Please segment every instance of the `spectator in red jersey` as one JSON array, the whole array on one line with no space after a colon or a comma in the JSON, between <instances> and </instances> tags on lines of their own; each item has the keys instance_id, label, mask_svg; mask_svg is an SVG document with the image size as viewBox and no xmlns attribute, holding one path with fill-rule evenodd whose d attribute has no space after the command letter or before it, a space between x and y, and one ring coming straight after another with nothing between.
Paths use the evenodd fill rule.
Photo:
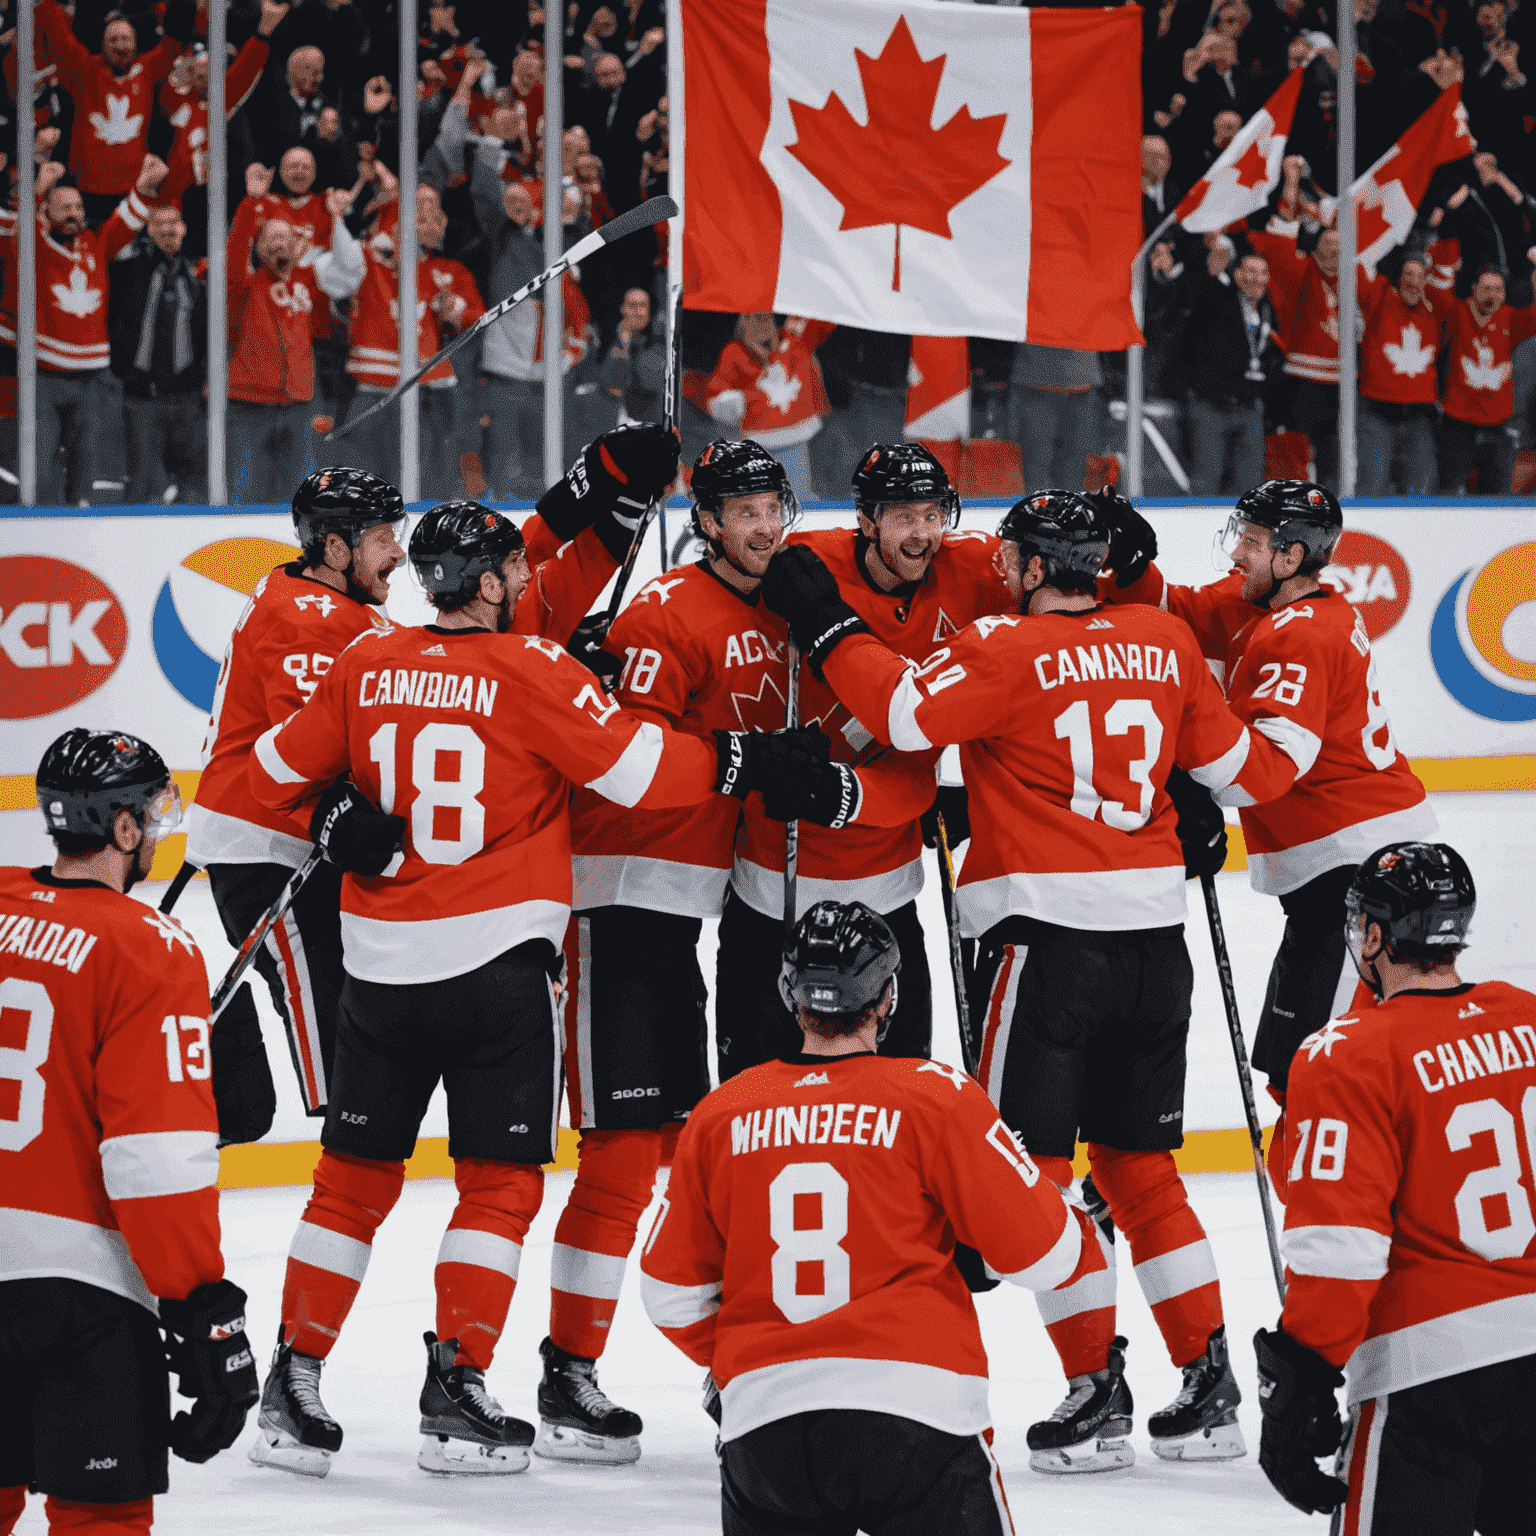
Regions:
<instances>
[{"instance_id":1,"label":"spectator in red jersey","mask_svg":"<svg viewBox=\"0 0 1536 1536\"><path fill-rule=\"evenodd\" d=\"M575 183L582 196L584 209L592 228L596 229L611 221L614 216L613 207L603 187L603 168L601 160L595 155L584 154L577 157L575 164Z\"/></svg>"},{"instance_id":2,"label":"spectator in red jersey","mask_svg":"<svg viewBox=\"0 0 1536 1536\"><path fill-rule=\"evenodd\" d=\"M1439 444L1440 492L1444 495L1467 495L1469 478L1476 472L1476 495L1510 495L1518 433L1514 421L1513 348L1536 333L1536 302L1515 310L1506 303L1505 276L1497 267L1485 266L1476 276L1470 296L1451 307L1444 332L1447 363Z\"/></svg>"},{"instance_id":3,"label":"spectator in red jersey","mask_svg":"<svg viewBox=\"0 0 1536 1536\"><path fill-rule=\"evenodd\" d=\"M192 7L188 0L175 0L165 11L167 32L151 52L139 57L134 26L120 11L108 13L100 55L90 53L73 34L70 18L56 0L39 0L35 18L57 65L59 81L72 97L75 109L69 167L83 199L87 224L97 228L134 187L148 147L150 123L157 91L192 34Z\"/></svg>"},{"instance_id":4,"label":"spectator in red jersey","mask_svg":"<svg viewBox=\"0 0 1536 1536\"><path fill-rule=\"evenodd\" d=\"M1448 304L1426 292L1428 262L1416 252L1405 259L1395 286L1376 273L1360 284L1360 306L1366 322L1361 353L1357 493L1362 496L1429 495L1437 484L1434 429L1438 383L1436 364L1442 321Z\"/></svg>"},{"instance_id":5,"label":"spectator in red jersey","mask_svg":"<svg viewBox=\"0 0 1536 1536\"><path fill-rule=\"evenodd\" d=\"M60 162L48 161L37 172L36 310L37 406L36 462L39 502L44 505L88 505L99 465L121 437L120 396L111 372L106 299L108 262L144 228L149 204L168 171L163 162L145 155L137 185L96 233L87 228L84 200L78 188L59 184L66 173ZM5 301L0 317L0 343L16 346L17 263L13 252L5 262ZM17 212L0 210L0 241L15 241ZM62 442L67 461L62 472L54 461Z\"/></svg>"},{"instance_id":6,"label":"spectator in red jersey","mask_svg":"<svg viewBox=\"0 0 1536 1536\"><path fill-rule=\"evenodd\" d=\"M526 126L533 127L542 119L544 111L544 65L541 56L523 48L515 54L512 61L510 83L512 98L508 105L521 105L524 109Z\"/></svg>"},{"instance_id":7,"label":"spectator in red jersey","mask_svg":"<svg viewBox=\"0 0 1536 1536\"><path fill-rule=\"evenodd\" d=\"M302 475L308 444L314 385L312 314L322 294L343 298L355 285L363 254L343 223L351 196L333 188L325 200L332 219L331 250L317 256L308 268L300 265L304 250L290 223L273 217L255 229L253 217L236 217L228 242L229 348L227 427L232 465L231 501L288 500Z\"/></svg>"}]
</instances>

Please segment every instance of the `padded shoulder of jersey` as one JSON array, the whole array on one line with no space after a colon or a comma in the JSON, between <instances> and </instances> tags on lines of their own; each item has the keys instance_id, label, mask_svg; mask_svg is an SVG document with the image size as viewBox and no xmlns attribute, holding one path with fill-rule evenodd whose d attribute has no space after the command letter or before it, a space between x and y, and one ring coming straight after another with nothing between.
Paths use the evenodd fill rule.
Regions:
<instances>
[{"instance_id":1,"label":"padded shoulder of jersey","mask_svg":"<svg viewBox=\"0 0 1536 1536\"><path fill-rule=\"evenodd\" d=\"M706 621L717 613L733 611L745 616L764 611L760 605L755 609L738 600L712 575L696 562L668 570L645 584L615 620L614 629L622 635L635 630L642 632L667 632L685 638L696 630L702 617Z\"/></svg>"},{"instance_id":2,"label":"padded shoulder of jersey","mask_svg":"<svg viewBox=\"0 0 1536 1536\"><path fill-rule=\"evenodd\" d=\"M1299 1043L1290 1068L1288 1098L1294 1095L1299 1084L1310 1086L1316 1079L1331 1077L1368 1085L1374 1094L1387 1093L1394 1076L1393 1064L1400 1040L1394 1041L1393 1020L1377 1004L1330 1020Z\"/></svg>"},{"instance_id":3,"label":"padded shoulder of jersey","mask_svg":"<svg viewBox=\"0 0 1536 1536\"><path fill-rule=\"evenodd\" d=\"M379 626L374 608L311 578L292 575L286 566L277 566L262 579L253 595L253 608L243 627L251 628L260 640L289 635L312 638L317 628L349 635L363 626L362 632Z\"/></svg>"},{"instance_id":4,"label":"padded shoulder of jersey","mask_svg":"<svg viewBox=\"0 0 1536 1536\"><path fill-rule=\"evenodd\" d=\"M1325 587L1322 592L1310 595L1280 609L1261 615L1253 628L1246 649L1250 654L1257 649L1266 652L1336 650L1349 645L1357 623L1357 610L1335 589Z\"/></svg>"}]
</instances>

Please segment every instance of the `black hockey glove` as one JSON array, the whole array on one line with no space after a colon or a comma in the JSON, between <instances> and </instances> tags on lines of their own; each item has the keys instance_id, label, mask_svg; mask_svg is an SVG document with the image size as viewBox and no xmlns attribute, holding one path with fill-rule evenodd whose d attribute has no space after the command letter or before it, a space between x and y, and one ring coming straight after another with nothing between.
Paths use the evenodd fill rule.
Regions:
<instances>
[{"instance_id":1,"label":"black hockey glove","mask_svg":"<svg viewBox=\"0 0 1536 1536\"><path fill-rule=\"evenodd\" d=\"M401 817L384 814L370 803L349 779L339 778L322 792L310 823L310 838L319 845L326 860L342 870L365 876L380 876L402 845L407 822Z\"/></svg>"},{"instance_id":2,"label":"black hockey glove","mask_svg":"<svg viewBox=\"0 0 1536 1536\"><path fill-rule=\"evenodd\" d=\"M276 1108L275 1089L250 988L244 983L210 1030L212 1084L218 1119L219 1146L259 1141L271 1127Z\"/></svg>"},{"instance_id":3,"label":"black hockey glove","mask_svg":"<svg viewBox=\"0 0 1536 1536\"><path fill-rule=\"evenodd\" d=\"M1344 1437L1335 1395L1345 1377L1318 1354L1278 1327L1272 1331L1258 1330L1254 1336L1262 1420L1259 1464L1274 1488L1293 1506L1305 1513L1332 1511L1347 1497L1347 1484L1320 1471L1316 1458L1334 1454Z\"/></svg>"},{"instance_id":4,"label":"black hockey glove","mask_svg":"<svg viewBox=\"0 0 1536 1536\"><path fill-rule=\"evenodd\" d=\"M1226 823L1222 812L1207 790L1182 769L1174 767L1169 772L1165 786L1177 813L1177 832L1182 848L1187 878L1198 878L1219 872L1224 867L1227 851Z\"/></svg>"},{"instance_id":5,"label":"black hockey glove","mask_svg":"<svg viewBox=\"0 0 1536 1536\"><path fill-rule=\"evenodd\" d=\"M1135 509L1131 502L1112 486L1090 494L1087 498L1102 511L1111 525L1111 540L1105 567L1115 573L1117 588L1124 589L1140 579L1159 550L1156 535L1149 522Z\"/></svg>"},{"instance_id":6,"label":"black hockey glove","mask_svg":"<svg viewBox=\"0 0 1536 1536\"><path fill-rule=\"evenodd\" d=\"M920 816L920 826L924 847L938 847L938 818L942 815L947 845L952 853L969 838L968 794L964 786L939 785L934 803Z\"/></svg>"},{"instance_id":7,"label":"black hockey glove","mask_svg":"<svg viewBox=\"0 0 1536 1536\"><path fill-rule=\"evenodd\" d=\"M785 619L796 645L819 678L824 660L840 641L855 633L869 632L869 627L841 597L837 582L817 555L806 546L794 545L780 550L769 563L760 585L767 608Z\"/></svg>"},{"instance_id":8,"label":"black hockey glove","mask_svg":"<svg viewBox=\"0 0 1536 1536\"><path fill-rule=\"evenodd\" d=\"M612 694L624 665L623 660L603 648L608 628L606 614L591 614L582 620L574 632L566 648L571 655L597 676L605 692Z\"/></svg>"},{"instance_id":9,"label":"black hockey glove","mask_svg":"<svg viewBox=\"0 0 1536 1536\"><path fill-rule=\"evenodd\" d=\"M706 1373L703 1384L702 1408L718 1428L722 1426L722 1407L719 1389L715 1383L711 1373Z\"/></svg>"},{"instance_id":10,"label":"black hockey glove","mask_svg":"<svg viewBox=\"0 0 1536 1536\"><path fill-rule=\"evenodd\" d=\"M260 1399L258 1374L245 1332L246 1293L228 1279L198 1286L186 1300L160 1300L159 1309L170 1369L178 1375L180 1395L194 1399L192 1410L177 1413L170 1427L170 1449L183 1460L201 1464L234 1444L244 1427L248 1410Z\"/></svg>"},{"instance_id":11,"label":"black hockey glove","mask_svg":"<svg viewBox=\"0 0 1536 1536\"><path fill-rule=\"evenodd\" d=\"M989 1273L984 1260L978 1250L957 1240L954 1252L954 1261L970 1292L974 1294L986 1293L996 1288L1002 1281Z\"/></svg>"},{"instance_id":12,"label":"black hockey glove","mask_svg":"<svg viewBox=\"0 0 1536 1536\"><path fill-rule=\"evenodd\" d=\"M545 491L535 509L559 540L566 542L592 526L610 555L619 563L625 558L639 521L652 501L676 479L681 445L676 432L656 424L616 427L586 446L566 475Z\"/></svg>"},{"instance_id":13,"label":"black hockey glove","mask_svg":"<svg viewBox=\"0 0 1536 1536\"><path fill-rule=\"evenodd\" d=\"M830 761L830 741L817 729L794 729L769 733L713 731L720 760L714 791L740 799L777 781L797 782L815 771L816 763Z\"/></svg>"},{"instance_id":14,"label":"black hockey glove","mask_svg":"<svg viewBox=\"0 0 1536 1536\"><path fill-rule=\"evenodd\" d=\"M849 765L816 758L805 770L775 775L762 789L763 809L769 819L780 821L800 819L831 829L840 829L856 819L862 800L862 785L855 770Z\"/></svg>"}]
</instances>

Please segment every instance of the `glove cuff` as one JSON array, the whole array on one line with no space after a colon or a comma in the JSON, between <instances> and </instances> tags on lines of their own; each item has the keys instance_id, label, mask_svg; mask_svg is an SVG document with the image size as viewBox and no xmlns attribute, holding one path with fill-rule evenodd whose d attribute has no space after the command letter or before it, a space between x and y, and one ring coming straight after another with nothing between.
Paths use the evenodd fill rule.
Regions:
<instances>
[{"instance_id":1,"label":"glove cuff","mask_svg":"<svg viewBox=\"0 0 1536 1536\"><path fill-rule=\"evenodd\" d=\"M718 769L714 787L715 792L744 800L752 789L749 772L751 756L747 743L748 733L714 730L713 734L718 750Z\"/></svg>"},{"instance_id":2,"label":"glove cuff","mask_svg":"<svg viewBox=\"0 0 1536 1536\"><path fill-rule=\"evenodd\" d=\"M802 627L807 636L807 642L802 648L805 659L809 661L817 677L821 679L824 662L841 642L855 634L872 632L869 626L849 604L839 602L828 605L811 616L811 624Z\"/></svg>"},{"instance_id":3,"label":"glove cuff","mask_svg":"<svg viewBox=\"0 0 1536 1536\"><path fill-rule=\"evenodd\" d=\"M177 1336L199 1342L215 1338L226 1338L243 1329L247 1297L242 1288L227 1279L200 1284L184 1299L159 1299L159 1313L162 1324ZM201 1332L203 1339L194 1338Z\"/></svg>"}]
</instances>

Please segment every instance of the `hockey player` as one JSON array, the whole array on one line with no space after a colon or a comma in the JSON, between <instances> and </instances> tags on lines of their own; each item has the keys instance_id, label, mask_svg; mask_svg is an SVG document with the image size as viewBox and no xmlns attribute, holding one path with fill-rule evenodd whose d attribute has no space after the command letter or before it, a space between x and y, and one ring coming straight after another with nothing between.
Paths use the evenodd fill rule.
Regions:
<instances>
[{"instance_id":1,"label":"hockey player","mask_svg":"<svg viewBox=\"0 0 1536 1536\"><path fill-rule=\"evenodd\" d=\"M574 914L567 936L566 1080L571 1125L582 1133L576 1182L556 1228L537 1454L563 1459L623 1462L639 1457L640 1416L611 1403L596 1387L595 1362L606 1346L637 1227L685 1119L709 1088L704 982L696 954L703 919L719 917L731 869L740 805L721 795L687 806L649 811L625 808L589 789L577 788L572 807ZM619 669L613 695L628 714L705 738L712 730L773 731L785 723L787 631L759 602L758 580L800 510L782 464L754 441L710 443L692 469L693 529L709 553L695 564L666 572L643 588L610 628L605 643Z\"/></svg>"},{"instance_id":2,"label":"hockey player","mask_svg":"<svg viewBox=\"0 0 1536 1536\"><path fill-rule=\"evenodd\" d=\"M1006 1120L1054 1181L1068 1186L1076 1140L1086 1140L1095 1183L1130 1247L1138 1279L1185 1385L1173 1404L1149 1419L1154 1452L1168 1459L1216 1459L1243 1455L1214 1257L1173 1164L1180 1145L1192 971L1182 935L1186 867L1165 782L1174 764L1223 798L1270 799L1290 786L1301 765L1232 718L1184 622L1147 608L1102 610L1093 595L1112 535L1102 511L1078 493L1048 490L1016 503L998 529L1013 614L981 619L915 666L873 636L810 550L787 549L765 573L764 596L850 711L881 739L921 754L958 742L971 805L971 840L955 899L964 935L980 940L971 1013L985 1020L979 1077ZM1131 1398L1123 1378L1125 1340L1115 1334L1113 1269L1066 1293L1038 1298L1072 1390L1051 1418L1030 1428L1031 1466L1043 1472L1089 1472L1130 1465Z\"/></svg>"},{"instance_id":3,"label":"hockey player","mask_svg":"<svg viewBox=\"0 0 1536 1536\"><path fill-rule=\"evenodd\" d=\"M941 465L917 443L874 444L852 478L859 528L796 533L789 542L812 548L836 578L842 598L890 649L916 660L979 616L1008 611L1010 598L996 563L998 540L980 531L953 532L961 505ZM886 917L905 955L903 1008L881 1047L886 1054L927 1056L931 1041L931 988L916 898L922 884L920 817L935 800L937 755L904 761L882 752L868 723L855 717L808 667L801 674L800 719L819 726L831 740L835 761L860 770L863 794L879 794L881 805L858 803L846 772L837 773L850 795L834 792L803 808L798 855L798 901L801 912L820 899L860 900ZM730 890L719 927L716 1020L720 1079L798 1046L798 1030L776 991L783 918L784 828L769 801L751 801L745 809Z\"/></svg>"},{"instance_id":4,"label":"hockey player","mask_svg":"<svg viewBox=\"0 0 1536 1536\"><path fill-rule=\"evenodd\" d=\"M877 1045L897 1007L901 954L889 924L862 904L825 901L803 916L782 959L783 1000L800 1021L803 1049L737 1077L703 1100L681 1136L666 1200L644 1248L642 1296L652 1322L707 1371L705 1404L720 1425L723 1529L727 1536L795 1530L910 1530L997 1536L1013 1531L990 1440L986 1356L971 1296L954 1261L956 1240L974 1245L1001 1278L1037 1291L1089 1279L1105 1265L1086 1216L1063 1201L972 1080L941 1062L877 1057Z\"/></svg>"},{"instance_id":5,"label":"hockey player","mask_svg":"<svg viewBox=\"0 0 1536 1536\"><path fill-rule=\"evenodd\" d=\"M1219 666L1229 706L1241 720L1287 746L1301 768L1294 789L1273 803L1239 808L1253 888L1279 898L1287 920L1253 1047L1253 1066L1268 1074L1272 1093L1283 1105L1289 1065L1299 1042L1352 1005L1357 979L1343 939L1344 898L1360 860L1387 840L1431 837L1438 826L1422 785L1394 741L1364 623L1342 595L1318 580L1342 533L1342 509L1332 493L1308 481L1268 480L1239 499L1221 543L1235 568L1228 576L1200 589L1170 585L1153 564L1123 590L1102 588L1109 600L1155 603L1189 622L1205 656ZM1155 545L1155 535L1126 500L1116 496L1112 509L1118 539ZM1281 1192L1288 1159L1283 1115L1270 1156Z\"/></svg>"},{"instance_id":6,"label":"hockey player","mask_svg":"<svg viewBox=\"0 0 1536 1536\"><path fill-rule=\"evenodd\" d=\"M148 872L156 842L177 827L181 803L164 762L152 746L128 734L72 729L47 748L35 778L45 825L58 850L52 867L0 869L0 1000L9 1094L0 1115L0 1536L8 1536L21 1516L28 1486L44 1494L50 1530L118 1536L150 1532L154 1497L168 1488L168 1452L201 1463L233 1444L257 1395L257 1376L244 1331L245 1292L225 1277L219 1229L215 1108L209 1085L208 979L198 947L180 924L125 895ZM193 1408L171 1417L167 1358Z\"/></svg>"},{"instance_id":7,"label":"hockey player","mask_svg":"<svg viewBox=\"0 0 1536 1536\"><path fill-rule=\"evenodd\" d=\"M1381 1005L1332 1020L1302 1043L1288 1076L1293 1155L1283 1245L1290 1281L1280 1324L1255 1336L1263 1417L1259 1460L1272 1484L1291 1504L1309 1513L1342 1505L1332 1528L1349 1536L1425 1536L1474 1531L1500 1536L1530 1531L1536 1497L1536 1242L1530 1175L1536 1159L1536 996L1503 982L1464 983L1455 966L1476 907L1472 874L1447 845L1398 841L1362 862L1346 896L1348 943L1355 966ZM1334 1391L1345 1382L1352 1425L1338 1467L1346 1482L1324 1475L1315 1464L1341 1441Z\"/></svg>"},{"instance_id":8,"label":"hockey player","mask_svg":"<svg viewBox=\"0 0 1536 1536\"><path fill-rule=\"evenodd\" d=\"M189 818L188 861L208 869L214 899L230 943L238 946L308 853L307 816L296 821L259 805L247 783L247 760L258 737L307 701L336 658L359 634L387 623L383 610L393 573L406 559L398 541L406 512L398 489L363 470L334 466L311 474L294 493L293 517L301 554L263 577L232 635L221 667L203 751L203 773ZM656 427L616 430L589 446L568 477L546 492L525 530L530 560L538 569L517 612L514 628L564 640L608 580L627 548L646 498L674 476L677 458L676 439ZM256 958L286 1031L306 1114L324 1116L341 984L340 870L326 864L315 872ZM276 1103L249 989L242 989L213 1029L214 1084L224 1141L258 1140L270 1125Z\"/></svg>"},{"instance_id":9,"label":"hockey player","mask_svg":"<svg viewBox=\"0 0 1536 1536\"><path fill-rule=\"evenodd\" d=\"M462 501L425 513L410 539L410 560L439 616L432 626L365 631L334 663L305 707L259 738L249 769L257 800L288 814L322 788L312 827L329 860L343 869L342 929L346 975L338 1010L335 1068L314 1191L290 1250L279 1341L265 1389L253 1461L322 1476L343 1435L318 1397L318 1375L364 1278L372 1235L394 1204L433 1088L445 1084L459 1198L437 1258L437 1332L429 1334L419 1465L432 1472L509 1473L526 1467L534 1428L502 1411L483 1383L516 1283L522 1241L542 1198L542 1165L553 1159L560 1078L560 947L570 915L571 880L567 801L573 783L639 808L693 804L717 791L742 797L769 772L789 772L802 738L719 732L713 738L680 733L625 715L562 647L538 635L511 633L529 572L521 533L505 516Z\"/></svg>"}]
</instances>

